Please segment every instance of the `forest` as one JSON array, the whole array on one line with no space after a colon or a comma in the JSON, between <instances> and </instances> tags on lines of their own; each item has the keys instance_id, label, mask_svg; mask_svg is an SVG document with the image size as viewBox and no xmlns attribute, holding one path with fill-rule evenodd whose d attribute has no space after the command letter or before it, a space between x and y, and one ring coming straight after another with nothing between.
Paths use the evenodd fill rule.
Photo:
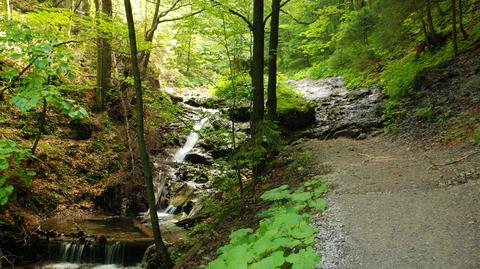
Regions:
<instances>
[{"instance_id":1,"label":"forest","mask_svg":"<svg viewBox=\"0 0 480 269\"><path fill-rule=\"evenodd\" d=\"M480 266L480 30L480 0L230 0L0 0L0 268L171 268L277 269L476 268Z\"/></svg>"}]
</instances>

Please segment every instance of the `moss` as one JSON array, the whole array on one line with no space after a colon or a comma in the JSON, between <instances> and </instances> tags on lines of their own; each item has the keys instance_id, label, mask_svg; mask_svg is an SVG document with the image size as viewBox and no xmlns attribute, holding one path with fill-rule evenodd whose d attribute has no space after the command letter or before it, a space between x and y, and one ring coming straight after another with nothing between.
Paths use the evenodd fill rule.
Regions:
<instances>
[{"instance_id":1,"label":"moss","mask_svg":"<svg viewBox=\"0 0 480 269\"><path fill-rule=\"evenodd\" d=\"M297 91L294 87L291 86L286 83L286 78L282 76L279 76L279 80L277 90L277 112L280 114L287 113L295 110L305 112L309 111L311 108L311 104L303 97L301 93Z\"/></svg>"}]
</instances>

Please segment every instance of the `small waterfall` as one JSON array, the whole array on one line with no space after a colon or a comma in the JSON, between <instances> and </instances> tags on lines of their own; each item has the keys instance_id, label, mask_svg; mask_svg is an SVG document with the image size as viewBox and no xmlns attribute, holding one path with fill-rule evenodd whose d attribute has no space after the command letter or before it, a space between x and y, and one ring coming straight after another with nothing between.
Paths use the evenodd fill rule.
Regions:
<instances>
[{"instance_id":1,"label":"small waterfall","mask_svg":"<svg viewBox=\"0 0 480 269\"><path fill-rule=\"evenodd\" d=\"M61 242L60 245L59 255L58 259L63 262L76 263L81 263L83 262L88 263L92 263L96 262L95 257L95 250L93 241L87 240L83 242Z\"/></svg>"},{"instance_id":2,"label":"small waterfall","mask_svg":"<svg viewBox=\"0 0 480 269\"><path fill-rule=\"evenodd\" d=\"M152 240L139 240L107 242L95 240L94 238L87 238L86 240L76 241L46 240L47 247L43 243L38 245L40 251L48 247L48 262L32 268L51 269L62 269L71 268L84 269L93 268L97 269L102 268L123 268L140 269L141 260L147 248L152 244Z\"/></svg>"},{"instance_id":3,"label":"small waterfall","mask_svg":"<svg viewBox=\"0 0 480 269\"><path fill-rule=\"evenodd\" d=\"M170 214L175 214L176 210L177 212L177 207L172 205L168 205L168 206L163 212L163 213Z\"/></svg>"},{"instance_id":4,"label":"small waterfall","mask_svg":"<svg viewBox=\"0 0 480 269\"><path fill-rule=\"evenodd\" d=\"M200 137L197 131L200 131L205 125L208 121L210 117L211 116L207 116L200 121L195 124L192 131L187 138L187 140L183 147L181 148L175 153L174 158L177 163L183 163L186 156L194 147L198 141Z\"/></svg>"},{"instance_id":5,"label":"small waterfall","mask_svg":"<svg viewBox=\"0 0 480 269\"><path fill-rule=\"evenodd\" d=\"M123 244L120 243L122 242L115 242L114 244L106 245L105 248L105 259L104 263L107 264L122 264L124 263L124 259L125 251Z\"/></svg>"}]
</instances>

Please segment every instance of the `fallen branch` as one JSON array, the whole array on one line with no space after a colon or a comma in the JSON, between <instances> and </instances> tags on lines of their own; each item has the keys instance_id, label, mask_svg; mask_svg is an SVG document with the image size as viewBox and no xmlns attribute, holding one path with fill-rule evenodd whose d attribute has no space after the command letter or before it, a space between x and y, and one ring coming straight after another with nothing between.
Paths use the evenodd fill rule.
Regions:
<instances>
[{"instance_id":1,"label":"fallen branch","mask_svg":"<svg viewBox=\"0 0 480 269\"><path fill-rule=\"evenodd\" d=\"M454 160L441 164L431 164L433 165L429 168L432 169L438 169L440 167L446 166L458 163L465 160L470 157L472 156L480 153L480 150L476 150L478 151L474 151L458 159Z\"/></svg>"}]
</instances>

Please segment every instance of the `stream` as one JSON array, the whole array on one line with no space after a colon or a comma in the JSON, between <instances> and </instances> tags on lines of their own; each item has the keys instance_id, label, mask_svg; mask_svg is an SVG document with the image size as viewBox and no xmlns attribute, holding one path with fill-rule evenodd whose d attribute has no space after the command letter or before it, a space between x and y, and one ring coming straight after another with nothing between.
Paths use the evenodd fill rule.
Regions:
<instances>
[{"instance_id":1,"label":"stream","mask_svg":"<svg viewBox=\"0 0 480 269\"><path fill-rule=\"evenodd\" d=\"M131 268L142 268L145 252L152 243L150 218L148 211L139 214L135 219L117 216L99 215L89 216L75 220L60 218L52 218L43 223L43 230L52 230L61 235L59 239L44 240L37 243L36 249L42 249L48 252L48 262L33 266L33 268L46 269ZM185 105L191 113L192 120L196 121L190 133L181 147L176 149L170 158L166 159L165 156L156 156L154 163L158 176L154 178L154 186L156 190L157 213L164 240L167 244L176 242L186 237L185 229L176 225L179 221L194 217L202 208L201 196L213 191L210 182L200 182L195 178L179 177L180 171L199 166L193 162L198 153L192 153L200 139L200 131L208 125L209 121L218 111L213 109L199 108ZM72 235L77 240L67 240L67 235Z\"/></svg>"}]
</instances>

